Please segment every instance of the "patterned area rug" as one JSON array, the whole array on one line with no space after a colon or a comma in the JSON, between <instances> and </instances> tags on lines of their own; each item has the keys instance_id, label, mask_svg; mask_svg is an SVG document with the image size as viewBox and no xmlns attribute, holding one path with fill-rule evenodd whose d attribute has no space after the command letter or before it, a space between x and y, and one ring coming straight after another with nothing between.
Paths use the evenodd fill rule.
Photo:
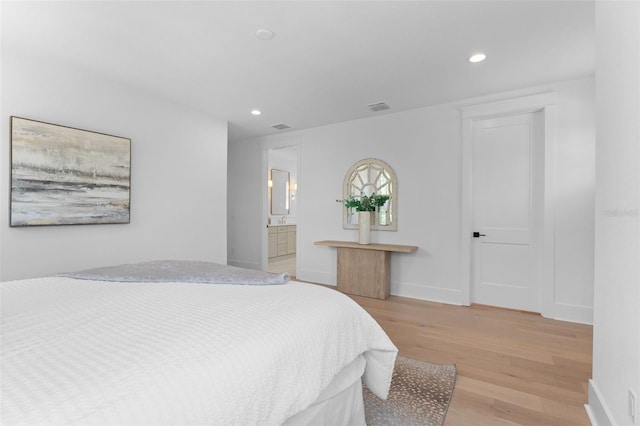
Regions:
<instances>
[{"instance_id":1,"label":"patterned area rug","mask_svg":"<svg viewBox=\"0 0 640 426\"><path fill-rule=\"evenodd\" d=\"M409 425L438 426L443 425L452 395L456 377L456 365L438 365L398 356L393 374L390 392L388 399L384 401L375 396L367 388L363 387L366 421L369 426Z\"/></svg>"}]
</instances>

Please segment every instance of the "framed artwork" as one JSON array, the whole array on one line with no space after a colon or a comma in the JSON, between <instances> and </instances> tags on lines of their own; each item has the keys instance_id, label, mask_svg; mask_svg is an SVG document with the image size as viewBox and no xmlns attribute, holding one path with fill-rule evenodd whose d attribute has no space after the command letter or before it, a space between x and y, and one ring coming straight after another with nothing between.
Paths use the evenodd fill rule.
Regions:
<instances>
[{"instance_id":1,"label":"framed artwork","mask_svg":"<svg viewBox=\"0 0 640 426\"><path fill-rule=\"evenodd\" d=\"M17 117L11 117L11 179L10 226L15 227L21 226L130 223L130 187L131 143L130 139Z\"/></svg>"}]
</instances>

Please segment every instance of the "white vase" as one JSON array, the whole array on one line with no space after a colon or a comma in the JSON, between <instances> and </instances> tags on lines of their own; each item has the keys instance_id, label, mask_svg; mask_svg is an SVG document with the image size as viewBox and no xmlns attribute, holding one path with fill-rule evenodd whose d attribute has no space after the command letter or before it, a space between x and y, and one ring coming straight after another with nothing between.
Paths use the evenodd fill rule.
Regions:
<instances>
[{"instance_id":1,"label":"white vase","mask_svg":"<svg viewBox=\"0 0 640 426\"><path fill-rule=\"evenodd\" d=\"M358 211L358 243L363 245L370 244L371 240L371 212L367 211Z\"/></svg>"}]
</instances>

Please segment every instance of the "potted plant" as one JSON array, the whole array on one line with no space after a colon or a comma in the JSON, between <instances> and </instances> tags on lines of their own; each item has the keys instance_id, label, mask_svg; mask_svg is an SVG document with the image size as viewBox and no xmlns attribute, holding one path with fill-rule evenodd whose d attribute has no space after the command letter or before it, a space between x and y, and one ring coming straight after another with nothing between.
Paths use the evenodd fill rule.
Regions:
<instances>
[{"instance_id":1,"label":"potted plant","mask_svg":"<svg viewBox=\"0 0 640 426\"><path fill-rule=\"evenodd\" d=\"M374 193L370 196L364 195L364 194L357 198L353 197L345 201L345 206L348 208L355 208L357 212L366 211L375 211L376 208L384 205L389 199L389 195L377 195Z\"/></svg>"},{"instance_id":2,"label":"potted plant","mask_svg":"<svg viewBox=\"0 0 640 426\"><path fill-rule=\"evenodd\" d=\"M384 205L391 198L387 195L377 195L373 193L369 196L363 194L359 197L353 197L345 201L345 208L354 208L358 213L359 244L370 244L371 212Z\"/></svg>"}]
</instances>

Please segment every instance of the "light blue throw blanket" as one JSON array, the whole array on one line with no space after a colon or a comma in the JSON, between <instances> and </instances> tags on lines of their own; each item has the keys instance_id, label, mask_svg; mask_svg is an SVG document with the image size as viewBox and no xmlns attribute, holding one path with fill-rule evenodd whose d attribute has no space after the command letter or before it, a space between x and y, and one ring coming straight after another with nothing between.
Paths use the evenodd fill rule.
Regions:
<instances>
[{"instance_id":1,"label":"light blue throw blanket","mask_svg":"<svg viewBox=\"0 0 640 426\"><path fill-rule=\"evenodd\" d=\"M274 285L287 283L290 279L289 273L277 274L202 261L186 261L164 260L97 268L82 271L57 274L55 276L65 277L88 280L128 282L178 282L228 284L253 285Z\"/></svg>"}]
</instances>

